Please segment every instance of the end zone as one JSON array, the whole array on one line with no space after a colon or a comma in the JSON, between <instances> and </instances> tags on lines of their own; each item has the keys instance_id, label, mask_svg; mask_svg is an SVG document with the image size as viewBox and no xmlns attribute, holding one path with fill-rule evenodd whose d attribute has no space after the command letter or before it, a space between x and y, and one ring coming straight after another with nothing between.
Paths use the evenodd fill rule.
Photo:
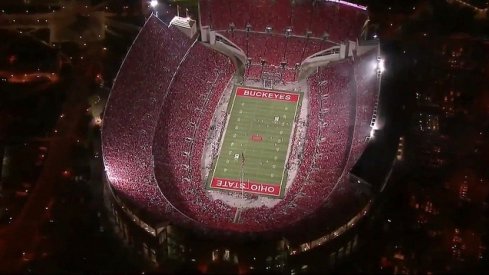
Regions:
<instances>
[{"instance_id":1,"label":"end zone","mask_svg":"<svg viewBox=\"0 0 489 275\"><path fill-rule=\"evenodd\" d=\"M236 95L239 96L256 98L276 100L293 102L297 102L299 99L300 94L296 94L284 92L272 91L255 89L251 88L239 87L236 90Z\"/></svg>"},{"instance_id":2,"label":"end zone","mask_svg":"<svg viewBox=\"0 0 489 275\"><path fill-rule=\"evenodd\" d=\"M210 187L212 188L228 190L233 191L240 191L249 193L253 193L273 196L280 197L280 185L269 184L252 182L242 182L235 180L231 179L219 178L213 178Z\"/></svg>"}]
</instances>

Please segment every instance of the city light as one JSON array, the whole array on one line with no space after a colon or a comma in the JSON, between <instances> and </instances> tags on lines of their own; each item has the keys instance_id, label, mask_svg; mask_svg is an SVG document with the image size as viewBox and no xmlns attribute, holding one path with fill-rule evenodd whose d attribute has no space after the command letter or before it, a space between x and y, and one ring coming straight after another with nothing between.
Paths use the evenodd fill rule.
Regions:
<instances>
[{"instance_id":1,"label":"city light","mask_svg":"<svg viewBox=\"0 0 489 275\"><path fill-rule=\"evenodd\" d=\"M484 160L489 153L487 123L489 112L489 44L484 30L489 13L489 0L446 0L441 4L413 5L412 1L392 1L383 6L373 1L327 0L264 1L220 0L190 1L175 0L113 1L0 1L0 30L4 31L0 67L0 200L0 255L0 270L11 273L29 272L84 271L101 262L106 271L130 270L143 274L169 269L194 273L300 273L325 271L352 273L485 273L489 257L485 212L489 201L489 177ZM435 255L435 260L422 261L425 256Z\"/></svg>"}]
</instances>

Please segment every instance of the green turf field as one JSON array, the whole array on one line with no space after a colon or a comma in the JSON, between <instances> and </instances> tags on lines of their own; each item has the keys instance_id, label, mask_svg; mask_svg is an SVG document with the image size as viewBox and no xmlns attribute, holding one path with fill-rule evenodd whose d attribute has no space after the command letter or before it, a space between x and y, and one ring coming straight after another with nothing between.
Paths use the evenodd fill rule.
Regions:
<instances>
[{"instance_id":1,"label":"green turf field","mask_svg":"<svg viewBox=\"0 0 489 275\"><path fill-rule=\"evenodd\" d=\"M285 92L289 94L299 95L297 102L253 97L238 96L235 88L231 99L229 110L230 114L221 145L217 161L214 166L211 179L208 183L208 188L214 188L211 183L216 178L233 180L242 183L257 183L277 186L280 191L285 184L286 178L285 168L290 140L293 129L293 122L302 97L298 93ZM237 191L241 191L241 188L232 187L230 188L217 188ZM250 189L243 192L262 193L254 192ZM276 94L281 94L281 91L272 91ZM269 92L266 90L256 90L254 91ZM281 192L276 196L282 196Z\"/></svg>"}]
</instances>

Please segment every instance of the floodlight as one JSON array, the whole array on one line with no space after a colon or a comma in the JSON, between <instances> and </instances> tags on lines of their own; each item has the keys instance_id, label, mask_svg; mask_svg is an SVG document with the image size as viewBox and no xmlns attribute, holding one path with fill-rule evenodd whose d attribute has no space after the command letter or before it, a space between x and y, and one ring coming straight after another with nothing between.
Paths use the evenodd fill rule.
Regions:
<instances>
[{"instance_id":1,"label":"floodlight","mask_svg":"<svg viewBox=\"0 0 489 275\"><path fill-rule=\"evenodd\" d=\"M379 59L378 64L378 69L380 73L384 72L385 70L384 59Z\"/></svg>"},{"instance_id":2,"label":"floodlight","mask_svg":"<svg viewBox=\"0 0 489 275\"><path fill-rule=\"evenodd\" d=\"M158 1L156 0L152 0L150 1L150 5L152 8L156 8L157 5L158 7Z\"/></svg>"}]
</instances>

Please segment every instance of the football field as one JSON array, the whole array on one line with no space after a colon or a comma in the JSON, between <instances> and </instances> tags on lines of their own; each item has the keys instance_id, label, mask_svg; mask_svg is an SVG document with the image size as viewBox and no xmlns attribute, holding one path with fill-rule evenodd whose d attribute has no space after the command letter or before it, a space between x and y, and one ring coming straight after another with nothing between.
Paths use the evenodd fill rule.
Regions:
<instances>
[{"instance_id":1,"label":"football field","mask_svg":"<svg viewBox=\"0 0 489 275\"><path fill-rule=\"evenodd\" d=\"M286 183L286 164L292 135L294 127L294 122L302 97L298 93L242 87L236 87L230 101L228 120L220 148L217 160L214 165L207 187L211 189L220 189L266 195L276 197L281 197Z\"/></svg>"}]
</instances>

